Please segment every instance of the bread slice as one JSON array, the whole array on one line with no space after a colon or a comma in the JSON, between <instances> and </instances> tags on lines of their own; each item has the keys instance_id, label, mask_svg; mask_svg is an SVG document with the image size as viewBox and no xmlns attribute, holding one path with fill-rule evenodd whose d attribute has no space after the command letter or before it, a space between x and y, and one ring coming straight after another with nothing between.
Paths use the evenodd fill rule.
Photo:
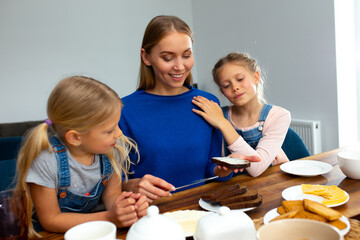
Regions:
<instances>
[{"instance_id":1,"label":"bread slice","mask_svg":"<svg viewBox=\"0 0 360 240\"><path fill-rule=\"evenodd\" d=\"M289 212L298 209L296 210L302 211L304 210L303 203L303 201L301 200L290 200L286 201L282 201L282 206L286 212Z\"/></svg>"},{"instance_id":2,"label":"bread slice","mask_svg":"<svg viewBox=\"0 0 360 240\"><path fill-rule=\"evenodd\" d=\"M248 189L246 193L241 194L237 194L237 195L231 197L225 198L220 199L219 202L221 205L225 205L234 203L239 202L247 201L255 199L258 197L258 193L257 190L253 189Z\"/></svg>"},{"instance_id":3,"label":"bread slice","mask_svg":"<svg viewBox=\"0 0 360 240\"><path fill-rule=\"evenodd\" d=\"M338 220L342 215L341 213L322 204L308 199L304 199L303 201L305 210L312 212L324 217L325 218L329 221L331 221Z\"/></svg>"},{"instance_id":4,"label":"bread slice","mask_svg":"<svg viewBox=\"0 0 360 240\"><path fill-rule=\"evenodd\" d=\"M235 184L237 185L229 185L213 191L207 194L202 195L201 198L205 201L214 202L218 202L222 199L227 198L234 196L238 194L242 194L247 192L247 187L241 187L240 184Z\"/></svg>"},{"instance_id":5,"label":"bread slice","mask_svg":"<svg viewBox=\"0 0 360 240\"><path fill-rule=\"evenodd\" d=\"M286 219L293 218L298 214L299 210L297 209L294 210L289 212L288 212L284 214L280 215L276 217L271 220L269 220L271 221L269 222L278 220L282 219Z\"/></svg>"},{"instance_id":6,"label":"bread slice","mask_svg":"<svg viewBox=\"0 0 360 240\"><path fill-rule=\"evenodd\" d=\"M347 227L346 223L345 223L339 219L337 220L327 222L332 225L333 226L334 226L340 230L345 229Z\"/></svg>"},{"instance_id":7,"label":"bread slice","mask_svg":"<svg viewBox=\"0 0 360 240\"><path fill-rule=\"evenodd\" d=\"M231 169L240 169L249 167L251 163L250 161L236 158L226 157L213 157L211 160L212 162L217 164L218 165L227 167Z\"/></svg>"},{"instance_id":8,"label":"bread slice","mask_svg":"<svg viewBox=\"0 0 360 240\"><path fill-rule=\"evenodd\" d=\"M313 212L309 212L305 210L301 211L299 211L294 217L294 218L298 218L307 219L315 220L323 222L327 222L325 218L317 214L311 213Z\"/></svg>"},{"instance_id":9,"label":"bread slice","mask_svg":"<svg viewBox=\"0 0 360 240\"><path fill-rule=\"evenodd\" d=\"M277 209L277 212L281 215L286 213L285 209L281 206L280 205Z\"/></svg>"},{"instance_id":10,"label":"bread slice","mask_svg":"<svg viewBox=\"0 0 360 240\"><path fill-rule=\"evenodd\" d=\"M258 194L256 199L251 200L247 201L235 202L225 205L231 209L238 209L247 208L256 207L260 205L261 205L263 200L261 195Z\"/></svg>"}]
</instances>

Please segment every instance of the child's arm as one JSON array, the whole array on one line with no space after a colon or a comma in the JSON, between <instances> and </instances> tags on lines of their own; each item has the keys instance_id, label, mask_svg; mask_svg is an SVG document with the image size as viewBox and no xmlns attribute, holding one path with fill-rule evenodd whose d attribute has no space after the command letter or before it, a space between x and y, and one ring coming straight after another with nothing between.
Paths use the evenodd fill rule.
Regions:
<instances>
[{"instance_id":1,"label":"child's arm","mask_svg":"<svg viewBox=\"0 0 360 240\"><path fill-rule=\"evenodd\" d=\"M224 138L228 145L230 145L234 143L239 137L239 135L231 124L224 116L222 110L218 104L201 96L198 96L193 98L192 103L194 104L202 110L193 109L193 113L194 112L202 117L210 124L214 127L220 130Z\"/></svg>"},{"instance_id":2,"label":"child's arm","mask_svg":"<svg viewBox=\"0 0 360 240\"><path fill-rule=\"evenodd\" d=\"M97 220L113 221L118 227L125 227L129 226L138 219L134 206L136 200L128 197L133 193L123 192L118 198L116 208L115 207L109 211L105 211L94 213L81 213L61 212L58 203L56 189L44 187L33 183L29 185L33 204L36 212L39 219L40 223L46 231L55 232L65 232L72 227L81 223Z\"/></svg>"},{"instance_id":3,"label":"child's arm","mask_svg":"<svg viewBox=\"0 0 360 240\"><path fill-rule=\"evenodd\" d=\"M239 172L241 172L245 169L231 169L224 166L220 166L218 164L216 168L214 168L214 174L219 176L220 177L224 177L229 175L232 171L236 173ZM261 161L260 157L256 156L247 156L239 153L236 155L236 159L237 158L245 160L249 160L251 162L259 162Z\"/></svg>"},{"instance_id":4,"label":"child's arm","mask_svg":"<svg viewBox=\"0 0 360 240\"><path fill-rule=\"evenodd\" d=\"M254 155L254 153L260 157L262 161L261 162L252 164L247 170L250 175L254 177L258 176L267 169L274 160L282 151L281 147L284 140L289 127L291 121L291 117L290 113L286 110L282 108L274 105L266 119L263 130L263 136L260 140L255 150L247 144L247 142L240 138L232 145L229 145L228 149L232 152L231 157L237 157L237 154ZM285 154L282 155L287 158Z\"/></svg>"}]
</instances>

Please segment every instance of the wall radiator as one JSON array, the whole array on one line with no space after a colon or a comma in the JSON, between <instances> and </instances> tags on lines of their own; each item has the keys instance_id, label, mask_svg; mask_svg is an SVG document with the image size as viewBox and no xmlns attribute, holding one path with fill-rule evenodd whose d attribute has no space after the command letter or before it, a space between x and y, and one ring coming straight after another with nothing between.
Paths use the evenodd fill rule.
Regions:
<instances>
[{"instance_id":1,"label":"wall radiator","mask_svg":"<svg viewBox=\"0 0 360 240\"><path fill-rule=\"evenodd\" d=\"M304 142L308 149L311 155L316 154L322 152L321 149L321 134L320 121L319 121L293 119L292 120L290 126L294 131L298 133Z\"/></svg>"}]
</instances>

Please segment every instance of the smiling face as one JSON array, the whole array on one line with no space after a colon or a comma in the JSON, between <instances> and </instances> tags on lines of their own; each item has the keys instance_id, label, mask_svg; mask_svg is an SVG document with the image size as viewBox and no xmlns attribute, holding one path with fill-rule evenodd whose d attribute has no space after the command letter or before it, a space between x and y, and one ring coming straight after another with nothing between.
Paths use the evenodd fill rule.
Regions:
<instances>
[{"instance_id":1,"label":"smiling face","mask_svg":"<svg viewBox=\"0 0 360 240\"><path fill-rule=\"evenodd\" d=\"M115 145L117 140L122 134L122 132L119 127L118 123L120 119L121 111L119 107L113 115L113 116L103 123L95 127L84 133L80 134L81 142L80 147L83 151L95 154L105 154L111 151Z\"/></svg>"},{"instance_id":2,"label":"smiling face","mask_svg":"<svg viewBox=\"0 0 360 240\"><path fill-rule=\"evenodd\" d=\"M155 87L152 91L158 94L171 95L179 94L187 77L190 73L194 63L192 49L192 41L189 35L179 32L173 31L168 34L154 46L149 54L146 54L144 49L142 49L141 54L143 60L146 65L152 67L155 75Z\"/></svg>"},{"instance_id":3,"label":"smiling face","mask_svg":"<svg viewBox=\"0 0 360 240\"><path fill-rule=\"evenodd\" d=\"M220 85L221 92L226 96L231 103L236 106L243 106L253 101L258 101L257 97L256 88L260 81L260 76L259 72L252 73L245 67L237 63L228 62L220 69L218 73L218 77Z\"/></svg>"}]
</instances>

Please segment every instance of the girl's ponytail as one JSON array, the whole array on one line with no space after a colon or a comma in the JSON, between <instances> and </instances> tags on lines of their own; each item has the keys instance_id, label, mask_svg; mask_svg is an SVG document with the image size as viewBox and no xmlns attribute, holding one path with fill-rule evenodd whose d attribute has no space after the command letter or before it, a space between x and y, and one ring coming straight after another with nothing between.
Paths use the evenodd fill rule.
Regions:
<instances>
[{"instance_id":1,"label":"girl's ponytail","mask_svg":"<svg viewBox=\"0 0 360 240\"><path fill-rule=\"evenodd\" d=\"M39 234L37 234L33 227L32 220L32 214L33 206L31 198L30 191L28 185L26 181L27 174L34 160L43 150L48 149L51 153L51 146L49 142L48 133L48 123L44 122L34 128L28 132L25 136L25 140L19 152L17 160L16 173L17 171L16 177L17 183L14 191L23 192L25 195L26 207L27 211L26 214L28 226L28 235L31 239L36 236L39 237Z\"/></svg>"}]
</instances>

